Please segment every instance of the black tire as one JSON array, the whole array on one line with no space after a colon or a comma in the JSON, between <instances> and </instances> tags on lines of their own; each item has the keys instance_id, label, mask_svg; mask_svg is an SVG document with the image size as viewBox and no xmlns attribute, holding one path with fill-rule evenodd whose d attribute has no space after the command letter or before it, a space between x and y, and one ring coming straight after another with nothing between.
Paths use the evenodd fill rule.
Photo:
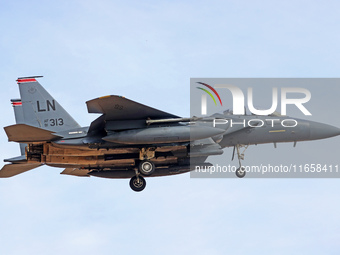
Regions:
<instances>
[{"instance_id":1,"label":"black tire","mask_svg":"<svg viewBox=\"0 0 340 255\"><path fill-rule=\"evenodd\" d=\"M235 173L236 173L236 176L240 178L241 178L245 177L246 173L245 168L243 167L239 168L238 168Z\"/></svg>"},{"instance_id":2,"label":"black tire","mask_svg":"<svg viewBox=\"0 0 340 255\"><path fill-rule=\"evenodd\" d=\"M136 176L135 176L130 179L130 185L131 189L137 192L143 191L146 186L146 182L145 179L141 176L139 176L138 180L137 178ZM139 178L139 183L138 181Z\"/></svg>"},{"instance_id":3,"label":"black tire","mask_svg":"<svg viewBox=\"0 0 340 255\"><path fill-rule=\"evenodd\" d=\"M148 160L144 160L140 162L139 167L139 171L142 175L147 176L149 176L153 174L155 170L155 166L154 163Z\"/></svg>"}]
</instances>

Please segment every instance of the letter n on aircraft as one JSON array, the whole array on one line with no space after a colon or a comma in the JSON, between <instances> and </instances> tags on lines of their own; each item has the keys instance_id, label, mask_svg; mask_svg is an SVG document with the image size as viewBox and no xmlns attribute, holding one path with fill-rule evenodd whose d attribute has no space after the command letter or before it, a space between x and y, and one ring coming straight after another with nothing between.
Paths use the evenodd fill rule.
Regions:
<instances>
[{"instance_id":1,"label":"letter n on aircraft","mask_svg":"<svg viewBox=\"0 0 340 255\"><path fill-rule=\"evenodd\" d=\"M47 111L51 111L51 110L55 111L56 110L55 101L56 100L52 100L52 103L50 100L46 100L46 104L47 108L46 110L43 106L41 106L39 101L37 101L37 108L38 112L43 112L47 110Z\"/></svg>"}]
</instances>

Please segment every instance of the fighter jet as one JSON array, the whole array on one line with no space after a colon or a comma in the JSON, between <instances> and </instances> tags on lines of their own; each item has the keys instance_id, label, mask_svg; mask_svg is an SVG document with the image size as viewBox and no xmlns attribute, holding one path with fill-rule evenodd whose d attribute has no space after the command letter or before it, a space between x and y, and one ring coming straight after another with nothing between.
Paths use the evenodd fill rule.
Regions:
<instances>
[{"instance_id":1,"label":"fighter jet","mask_svg":"<svg viewBox=\"0 0 340 255\"><path fill-rule=\"evenodd\" d=\"M42 76L17 78L21 98L11 100L14 109L16 124L4 128L9 140L20 144L21 156L3 160L9 163L0 170L0 177L11 177L43 165L64 168L61 174L85 177L93 176L107 178L129 178L131 189L138 192L143 190L146 185L145 177L165 176L184 173L191 171L197 167L208 167L212 165L205 160L212 155L222 155L224 147L234 147L233 158L236 150L240 165L235 175L242 178L246 175L241 163L243 156L239 148L255 144L270 143L306 141L331 137L340 134L340 129L326 124L274 115L267 116L235 115L227 111L222 114L217 114L207 117L198 117L184 118L146 106L123 97L114 95L97 98L86 102L89 113L102 114L87 127L81 127L41 85L36 79Z\"/></svg>"}]
</instances>

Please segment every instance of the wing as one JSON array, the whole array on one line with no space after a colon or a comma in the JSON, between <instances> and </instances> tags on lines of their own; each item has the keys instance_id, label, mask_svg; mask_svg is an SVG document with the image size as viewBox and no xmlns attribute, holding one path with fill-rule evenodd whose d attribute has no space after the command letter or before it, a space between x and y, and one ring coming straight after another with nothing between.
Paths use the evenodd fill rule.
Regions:
<instances>
[{"instance_id":1,"label":"wing","mask_svg":"<svg viewBox=\"0 0 340 255\"><path fill-rule=\"evenodd\" d=\"M103 113L105 116L105 120L145 120L149 118L152 119L178 118L178 116L165 112L150 107L119 96L112 95L110 96L102 97L91 100L86 102L89 113Z\"/></svg>"}]
</instances>

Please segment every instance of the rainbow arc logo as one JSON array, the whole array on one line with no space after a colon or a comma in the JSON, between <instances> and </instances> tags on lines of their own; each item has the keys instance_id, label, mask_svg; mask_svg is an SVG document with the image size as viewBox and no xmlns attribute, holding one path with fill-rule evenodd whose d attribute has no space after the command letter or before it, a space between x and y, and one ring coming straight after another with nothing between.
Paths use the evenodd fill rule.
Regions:
<instances>
[{"instance_id":1,"label":"rainbow arc logo","mask_svg":"<svg viewBox=\"0 0 340 255\"><path fill-rule=\"evenodd\" d=\"M208 88L216 95L222 107L222 102L220 97L216 90L211 86L205 83L199 82L197 82L197 83L207 87ZM212 93L208 90L204 88L198 87L196 88L202 90L205 92L212 98L215 104L216 106L217 104L217 103Z\"/></svg>"}]
</instances>

